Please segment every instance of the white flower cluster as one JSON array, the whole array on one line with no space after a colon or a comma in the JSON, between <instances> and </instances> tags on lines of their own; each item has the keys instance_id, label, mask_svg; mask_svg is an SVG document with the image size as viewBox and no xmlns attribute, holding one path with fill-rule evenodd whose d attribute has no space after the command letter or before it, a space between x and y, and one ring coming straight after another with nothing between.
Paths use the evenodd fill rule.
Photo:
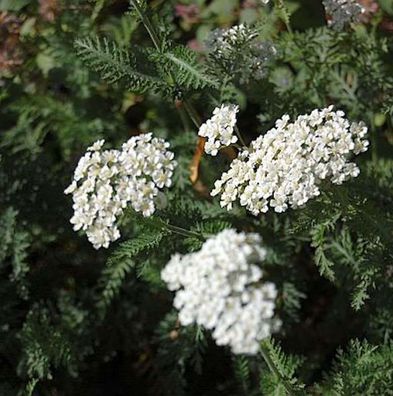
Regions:
<instances>
[{"instance_id":1,"label":"white flower cluster","mask_svg":"<svg viewBox=\"0 0 393 396\"><path fill-rule=\"evenodd\" d=\"M238 233L232 229L228 229L207 240L199 251L182 256L178 254L174 255L162 272L161 277L167 284L169 290L176 291L174 305L179 311L179 320L182 325L198 324L212 331L212 335L218 345L229 345L235 354L257 354L260 341L270 335L280 327L280 321L274 318L275 300L277 293L275 284L267 282L262 282L263 272L256 264L264 260L267 251L261 246L261 239L259 235L253 234Z\"/></svg>"},{"instance_id":2,"label":"white flower cluster","mask_svg":"<svg viewBox=\"0 0 393 396\"><path fill-rule=\"evenodd\" d=\"M216 43L215 42L216 52L216 56L221 56L225 57L229 54L233 52L233 50L242 46L250 42L258 36L258 33L253 29L243 24L239 24L227 29L218 30L214 31Z\"/></svg>"},{"instance_id":3,"label":"white flower cluster","mask_svg":"<svg viewBox=\"0 0 393 396\"><path fill-rule=\"evenodd\" d=\"M223 105L220 107L215 108L212 118L202 125L199 130L198 135L207 138L205 146L205 152L213 156L217 155L219 149L237 142L238 138L234 133L234 128L236 124L236 115L238 111L238 106L230 105Z\"/></svg>"},{"instance_id":4,"label":"white flower cluster","mask_svg":"<svg viewBox=\"0 0 393 396\"><path fill-rule=\"evenodd\" d=\"M104 140L98 141L88 148L86 153L79 161L74 173L74 179L71 185L65 190L65 194L72 194L74 214L71 220L75 231L82 229L96 249L103 247L107 248L111 242L117 240L120 236L116 221L129 203L135 211L140 212L145 216L151 216L155 210L155 205L160 189L170 186L173 172L176 165L173 153L167 150L169 144L162 139L154 138L151 133L130 138L123 146L121 150L102 150Z\"/></svg>"},{"instance_id":5,"label":"white flower cluster","mask_svg":"<svg viewBox=\"0 0 393 396\"><path fill-rule=\"evenodd\" d=\"M335 184L340 184L352 177L356 177L360 172L355 163L349 161L350 155L356 155L367 150L369 143L366 139L367 129L364 123L351 123L344 118L345 114L341 111L332 111L334 106L321 110L314 110L311 114L299 116L295 122L290 123L288 114L276 121L275 127L252 142L250 148L240 153L239 157L231 163L230 170L222 175L221 180L216 181L212 196L221 194L221 206L231 209L234 201L240 199L240 204L256 215L267 212L270 206L277 212L284 212L289 206L295 208L302 206L310 199L320 194L319 186L322 181L328 179Z\"/></svg>"},{"instance_id":6,"label":"white flower cluster","mask_svg":"<svg viewBox=\"0 0 393 396\"><path fill-rule=\"evenodd\" d=\"M342 30L344 26L352 22L358 22L360 15L364 12L364 8L355 0L323 0L324 8L325 6L326 13L329 17L329 25L338 30Z\"/></svg>"}]
</instances>

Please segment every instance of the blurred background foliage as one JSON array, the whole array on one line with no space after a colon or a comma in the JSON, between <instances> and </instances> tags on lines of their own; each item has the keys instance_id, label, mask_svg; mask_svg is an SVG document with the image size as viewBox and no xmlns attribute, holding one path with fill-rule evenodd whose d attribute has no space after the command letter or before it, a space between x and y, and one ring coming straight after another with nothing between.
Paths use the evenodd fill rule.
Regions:
<instances>
[{"instance_id":1,"label":"blurred background foliage","mask_svg":"<svg viewBox=\"0 0 393 396\"><path fill-rule=\"evenodd\" d=\"M207 395L286 395L260 358L235 357L215 346L199 327L180 328L175 313L171 311L171 297L162 286L158 273L173 251L198 248L197 241L175 241L166 235L151 233L151 226L130 215L124 222L124 245L107 251L95 251L84 238L73 232L69 221L72 211L71 202L63 194L78 160L89 144L103 137L115 147L136 133L151 131L170 140L178 158L179 165L165 216L190 229L190 225L214 233L229 226L258 230L272 248L269 257L269 272L280 288L279 310L285 326L271 350L284 375L291 379L296 375L309 394L354 395L389 395L393 388L392 334L393 280L392 254L393 188L392 122L393 110L393 8L391 0L362 0L366 10L361 24L342 33L327 29L322 2L314 0L287 0L293 34L286 32L281 14L255 0L151 0L148 4L161 19L169 38L194 50L201 59L207 58L204 43L210 31L240 23L255 25L263 39L273 42L278 52L262 80L241 81L212 65L211 75L221 83L214 99L206 88L162 95L153 91L133 92L122 79L106 82L76 54L75 41L96 35L112 40L120 50L131 50L131 41L144 48L152 45L124 0L0 0L0 310L0 395ZM235 101L241 105L240 127L247 141L269 129L281 114L297 115L332 102L346 111L351 119L363 119L370 127L371 152L364 161L360 179L329 191L306 208L284 217L272 214L260 219L247 217L241 209L229 215L207 197L210 186L227 164L231 153L202 160L198 182L191 184L189 167L198 141L192 124L179 105L183 95L191 95L199 114L206 120L217 101Z\"/></svg>"}]
</instances>

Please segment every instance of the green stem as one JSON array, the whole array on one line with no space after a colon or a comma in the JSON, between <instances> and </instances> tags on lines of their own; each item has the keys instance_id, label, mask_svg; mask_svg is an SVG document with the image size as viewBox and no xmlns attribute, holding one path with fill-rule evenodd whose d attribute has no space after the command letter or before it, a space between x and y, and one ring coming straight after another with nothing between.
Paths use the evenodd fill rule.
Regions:
<instances>
[{"instance_id":1,"label":"green stem","mask_svg":"<svg viewBox=\"0 0 393 396\"><path fill-rule=\"evenodd\" d=\"M204 236L202 234L185 229L181 227L176 226L169 224L167 224L167 229L176 234L188 237L194 237L204 242L205 240Z\"/></svg>"},{"instance_id":2,"label":"green stem","mask_svg":"<svg viewBox=\"0 0 393 396\"><path fill-rule=\"evenodd\" d=\"M199 129L202 124L202 121L199 115L194 107L188 100L189 99L184 99L183 101L185 109L196 127Z\"/></svg>"},{"instance_id":3,"label":"green stem","mask_svg":"<svg viewBox=\"0 0 393 396\"><path fill-rule=\"evenodd\" d=\"M275 365L270 356L268 351L265 346L261 345L260 350L262 356L270 370L279 380L282 384L289 395L291 396L295 395L295 393L292 388L291 386L282 375L278 369Z\"/></svg>"},{"instance_id":4,"label":"green stem","mask_svg":"<svg viewBox=\"0 0 393 396\"><path fill-rule=\"evenodd\" d=\"M190 119L189 121L188 115L186 111L183 107L180 107L177 109L182 123L183 125L183 129L186 130L191 130Z\"/></svg>"},{"instance_id":5,"label":"green stem","mask_svg":"<svg viewBox=\"0 0 393 396\"><path fill-rule=\"evenodd\" d=\"M247 146L242 136L238 127L237 126L236 124L235 127L235 131L243 147L247 147Z\"/></svg>"},{"instance_id":6,"label":"green stem","mask_svg":"<svg viewBox=\"0 0 393 396\"><path fill-rule=\"evenodd\" d=\"M171 232L185 237L191 237L196 238L203 242L207 239L205 237L203 234L185 229L181 227L170 224L159 218L159 222L162 227Z\"/></svg>"},{"instance_id":7,"label":"green stem","mask_svg":"<svg viewBox=\"0 0 393 396\"><path fill-rule=\"evenodd\" d=\"M155 29L150 20L143 12L143 11L140 6L138 0L130 0L131 5L132 4L140 18L148 33L154 45L159 52L161 50L159 37Z\"/></svg>"}]
</instances>

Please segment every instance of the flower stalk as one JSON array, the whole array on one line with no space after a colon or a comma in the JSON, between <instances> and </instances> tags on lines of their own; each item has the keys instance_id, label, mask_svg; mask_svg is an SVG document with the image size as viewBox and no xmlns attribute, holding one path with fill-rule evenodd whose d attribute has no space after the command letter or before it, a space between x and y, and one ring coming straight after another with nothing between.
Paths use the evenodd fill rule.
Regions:
<instances>
[{"instance_id":1,"label":"flower stalk","mask_svg":"<svg viewBox=\"0 0 393 396\"><path fill-rule=\"evenodd\" d=\"M186 237L191 237L196 238L204 242L205 240L205 236L204 238L203 234L188 230L181 227L175 226L171 224L167 223L165 223L166 225L165 224L166 229L173 233Z\"/></svg>"},{"instance_id":2,"label":"flower stalk","mask_svg":"<svg viewBox=\"0 0 393 396\"><path fill-rule=\"evenodd\" d=\"M165 221L160 218L156 218L157 222L158 225L162 228L172 233L185 237L190 237L198 239L203 242L205 242L206 238L202 233L200 233L186 229L182 227L178 226L176 226Z\"/></svg>"}]
</instances>

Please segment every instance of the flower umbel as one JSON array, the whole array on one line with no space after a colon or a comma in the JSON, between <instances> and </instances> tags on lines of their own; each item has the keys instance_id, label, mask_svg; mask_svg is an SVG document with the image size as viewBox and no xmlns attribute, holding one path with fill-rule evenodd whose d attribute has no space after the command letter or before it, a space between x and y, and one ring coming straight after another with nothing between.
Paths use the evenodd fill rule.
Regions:
<instances>
[{"instance_id":1,"label":"flower umbel","mask_svg":"<svg viewBox=\"0 0 393 396\"><path fill-rule=\"evenodd\" d=\"M206 241L200 251L184 255L175 254L161 273L162 278L167 284L169 290L176 291L174 305L179 311L179 320L182 325L198 324L212 331L212 335L218 345L229 345L235 354L257 354L259 347L259 342L270 335L279 327L280 321L274 318L275 300L277 293L275 285L270 282L262 282L263 270L255 264L262 262L266 255L266 250L261 245L260 235L254 234L237 233L234 229L227 229Z\"/></svg>"},{"instance_id":2,"label":"flower umbel","mask_svg":"<svg viewBox=\"0 0 393 396\"><path fill-rule=\"evenodd\" d=\"M367 129L364 123L351 123L344 118L345 114L341 111L334 112L332 106L322 110L314 110L311 114L299 116L295 122L290 123L288 114L276 121L275 127L252 142L250 148L241 152L238 158L231 163L230 170L222 175L221 179L216 181L212 196L221 194L221 205L230 210L236 200L240 200L240 204L256 215L267 212L270 206L277 212L285 212L289 207L296 208L302 206L310 199L320 194L319 184L324 180L329 180L335 184L341 184L349 178L358 176L360 169L349 158L367 150L369 143L366 139Z\"/></svg>"},{"instance_id":3,"label":"flower umbel","mask_svg":"<svg viewBox=\"0 0 393 396\"><path fill-rule=\"evenodd\" d=\"M238 111L238 106L230 105L223 105L220 107L215 108L212 119L211 118L202 125L199 130L198 135L207 138L205 146L205 152L213 156L216 156L220 148L236 143L238 139L236 135L234 135L234 129L236 122L236 115Z\"/></svg>"},{"instance_id":4,"label":"flower umbel","mask_svg":"<svg viewBox=\"0 0 393 396\"><path fill-rule=\"evenodd\" d=\"M355 0L323 0L324 7L329 18L328 24L337 30L342 30L344 26L352 22L358 22L362 13L364 12L364 8Z\"/></svg>"},{"instance_id":5,"label":"flower umbel","mask_svg":"<svg viewBox=\"0 0 393 396\"><path fill-rule=\"evenodd\" d=\"M228 29L217 29L211 32L205 43L210 57L230 74L239 78L241 82L247 83L251 75L254 79L261 79L265 77L266 73L266 64L277 52L274 46L269 41L262 41L258 39L259 35L258 31L241 23Z\"/></svg>"},{"instance_id":6,"label":"flower umbel","mask_svg":"<svg viewBox=\"0 0 393 396\"><path fill-rule=\"evenodd\" d=\"M170 186L173 172L176 165L173 153L167 150L169 144L162 139L153 138L151 133L130 138L123 146L121 150L102 150L104 140L98 141L88 148L86 153L80 160L76 168L72 184L65 190L65 194L72 194L74 214L71 221L76 231L81 229L85 231L89 240L96 249L103 247L107 248L111 242L116 240L121 236L116 222L129 203L135 211L140 212L145 216L150 216L154 213L156 201L161 189Z\"/></svg>"}]
</instances>

